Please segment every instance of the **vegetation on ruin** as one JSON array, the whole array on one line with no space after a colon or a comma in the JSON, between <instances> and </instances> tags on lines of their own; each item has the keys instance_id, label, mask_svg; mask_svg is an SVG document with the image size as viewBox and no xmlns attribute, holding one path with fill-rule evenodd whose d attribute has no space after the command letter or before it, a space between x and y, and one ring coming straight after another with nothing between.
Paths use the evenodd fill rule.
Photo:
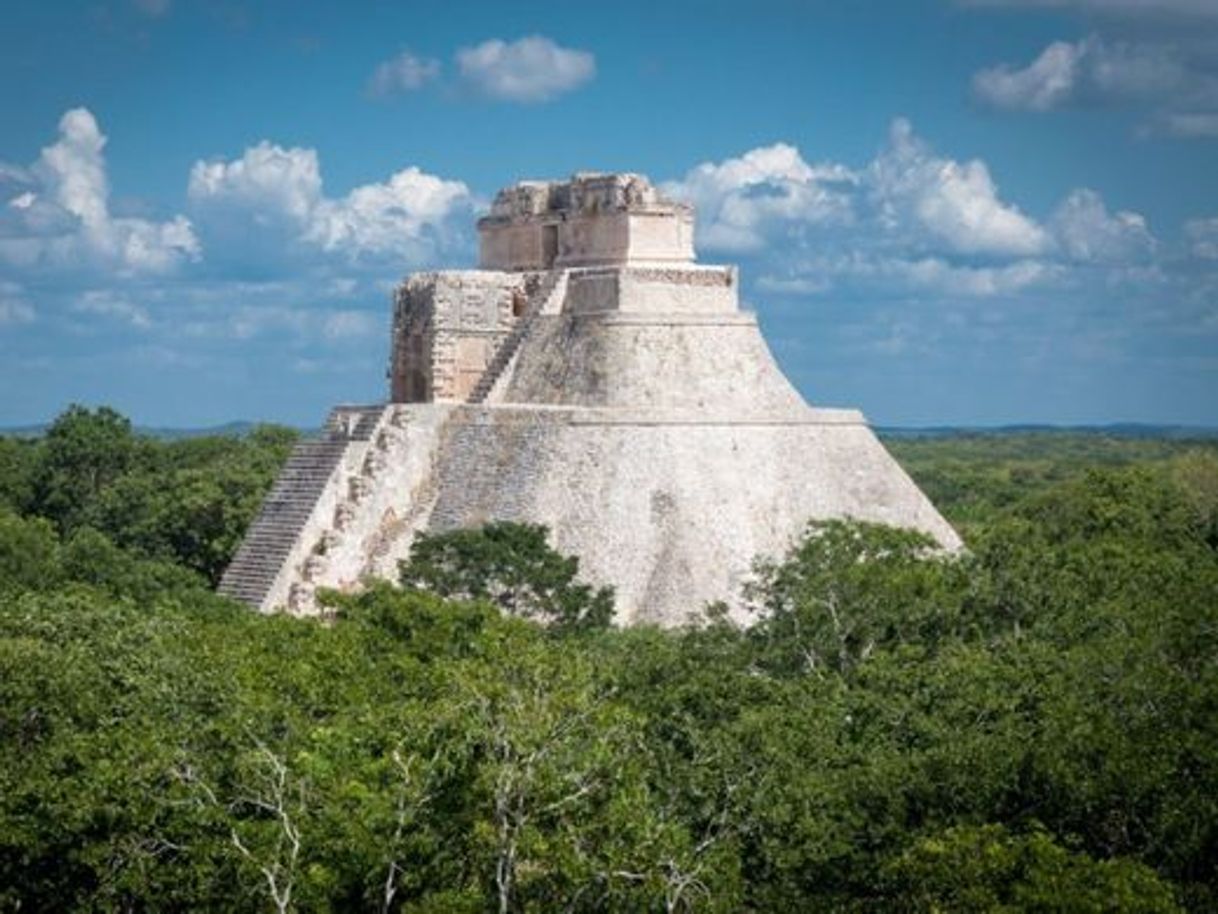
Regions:
<instances>
[{"instance_id":1,"label":"vegetation on ruin","mask_svg":"<svg viewBox=\"0 0 1218 914\"><path fill-rule=\"evenodd\" d=\"M287 429L261 428L242 438L142 439L113 411L71 408L39 439L0 439L0 911L238 911L1206 911L1218 908L1218 449L1212 444L1046 435L896 441L892 449L970 543L962 558L937 556L917 534L857 523L819 523L785 556L761 565L748 595L756 623L741 629L713 606L687 631L604 627L604 593L580 585L577 564L548 548L543 529L505 526L422 541L403 569L403 584L332 599L333 624L255 615L210 591L295 437Z\"/></svg>"}]
</instances>

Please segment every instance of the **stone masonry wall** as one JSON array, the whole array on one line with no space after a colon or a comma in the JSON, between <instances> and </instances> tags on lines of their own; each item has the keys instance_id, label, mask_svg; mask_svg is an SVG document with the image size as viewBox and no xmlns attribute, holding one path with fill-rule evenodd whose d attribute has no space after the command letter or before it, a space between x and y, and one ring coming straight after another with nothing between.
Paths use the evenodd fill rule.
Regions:
<instances>
[{"instance_id":1,"label":"stone masonry wall","mask_svg":"<svg viewBox=\"0 0 1218 914\"><path fill-rule=\"evenodd\" d=\"M501 342L509 334L531 290L538 282L537 274L488 271L449 271L414 274L395 293L390 369L390 395L393 402L463 402L475 385Z\"/></svg>"},{"instance_id":2,"label":"stone masonry wall","mask_svg":"<svg viewBox=\"0 0 1218 914\"><path fill-rule=\"evenodd\" d=\"M475 526L497 519L543 523L550 528L556 548L581 557L581 574L589 580L617 588L619 622L679 624L709 600L725 600L742 621L740 596L756 556L779 556L798 536L809 519L846 516L922 529L948 548L957 548L960 540L880 444L857 412L807 409L778 420L716 415L714 410L669 412L500 406L476 411L465 407L455 418L437 468L436 499L427 527L435 531Z\"/></svg>"}]
</instances>

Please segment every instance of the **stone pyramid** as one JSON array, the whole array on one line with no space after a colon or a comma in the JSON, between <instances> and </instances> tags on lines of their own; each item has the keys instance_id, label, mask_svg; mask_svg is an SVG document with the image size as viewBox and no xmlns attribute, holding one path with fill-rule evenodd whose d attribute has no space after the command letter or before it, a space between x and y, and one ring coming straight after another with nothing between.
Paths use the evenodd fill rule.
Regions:
<instances>
[{"instance_id":1,"label":"stone pyramid","mask_svg":"<svg viewBox=\"0 0 1218 914\"><path fill-rule=\"evenodd\" d=\"M618 622L679 624L711 599L736 607L755 557L780 555L813 519L849 517L924 530L947 550L960 547L956 534L881 445L858 410L810 407L777 368L752 314L739 310L737 269L694 263L692 209L663 199L643 177L629 174L578 174L564 182L524 182L502 190L480 225L480 269L415 273L398 288L394 303L388 404L334 409L321 436L298 445L222 581L221 590L265 611L316 612L316 588L354 589L371 577L394 578L415 534L507 520L546 524L559 551L580 556L582 578L616 587Z\"/></svg>"}]
</instances>

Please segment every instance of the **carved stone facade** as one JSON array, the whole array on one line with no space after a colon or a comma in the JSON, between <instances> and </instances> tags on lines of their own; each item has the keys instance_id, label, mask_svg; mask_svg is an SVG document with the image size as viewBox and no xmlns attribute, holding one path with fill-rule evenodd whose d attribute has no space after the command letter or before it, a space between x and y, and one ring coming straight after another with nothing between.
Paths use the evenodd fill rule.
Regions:
<instances>
[{"instance_id":1,"label":"carved stone facade","mask_svg":"<svg viewBox=\"0 0 1218 914\"><path fill-rule=\"evenodd\" d=\"M467 399L494 355L521 315L529 295L539 282L537 274L490 271L446 271L414 274L395 292L390 369L390 398L392 402L462 402Z\"/></svg>"},{"instance_id":2,"label":"carved stone facade","mask_svg":"<svg viewBox=\"0 0 1218 914\"><path fill-rule=\"evenodd\" d=\"M689 263L693 261L693 211L688 205L667 201L640 175L580 173L567 182L522 182L498 193L489 215L479 221L481 268L488 270L543 270L627 263Z\"/></svg>"}]
</instances>

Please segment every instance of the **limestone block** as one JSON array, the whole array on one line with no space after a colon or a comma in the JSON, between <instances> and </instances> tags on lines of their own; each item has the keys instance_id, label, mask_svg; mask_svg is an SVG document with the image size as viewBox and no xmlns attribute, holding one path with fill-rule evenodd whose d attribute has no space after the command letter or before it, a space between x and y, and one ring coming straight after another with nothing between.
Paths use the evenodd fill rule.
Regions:
<instances>
[{"instance_id":1,"label":"limestone block","mask_svg":"<svg viewBox=\"0 0 1218 914\"><path fill-rule=\"evenodd\" d=\"M497 197L488 216L479 221L480 265L489 270L533 270L633 262L687 263L693 260L693 214L689 206L666 200L640 175L577 174L566 182L529 182L506 189Z\"/></svg>"}]
</instances>

